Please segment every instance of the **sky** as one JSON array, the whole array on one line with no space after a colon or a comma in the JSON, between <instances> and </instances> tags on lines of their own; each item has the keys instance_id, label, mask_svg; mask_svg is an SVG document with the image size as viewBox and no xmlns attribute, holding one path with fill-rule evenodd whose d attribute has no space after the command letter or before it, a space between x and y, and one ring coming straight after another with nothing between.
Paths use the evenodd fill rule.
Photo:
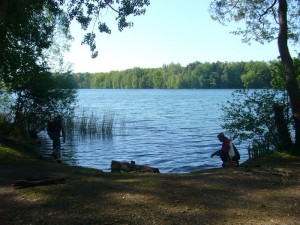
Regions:
<instances>
[{"instance_id":1,"label":"sky","mask_svg":"<svg viewBox=\"0 0 300 225\"><path fill-rule=\"evenodd\" d=\"M208 11L210 0L150 0L150 6L147 7L145 15L133 17L129 18L135 25L131 28L127 28L121 32L117 30L117 22L114 20L115 16L112 11L106 11L102 13L102 20L107 21L109 26L112 30L112 34L96 33L97 37L96 42L99 53L97 58L92 59L89 47L81 44L84 33L78 24L72 22L71 33L74 38L70 51L66 53L64 59L71 64L74 72L87 72L94 73L101 72L118 71L136 67L147 68L158 68L171 63L178 63L184 66L197 61L202 62L208 62L259 61L267 61L276 59L279 54L276 41L262 45L253 41L251 45L241 42L241 36L230 34L236 24L228 24L228 26L223 26L216 21L212 20ZM295 52L290 48L292 56L297 56Z\"/></svg>"}]
</instances>

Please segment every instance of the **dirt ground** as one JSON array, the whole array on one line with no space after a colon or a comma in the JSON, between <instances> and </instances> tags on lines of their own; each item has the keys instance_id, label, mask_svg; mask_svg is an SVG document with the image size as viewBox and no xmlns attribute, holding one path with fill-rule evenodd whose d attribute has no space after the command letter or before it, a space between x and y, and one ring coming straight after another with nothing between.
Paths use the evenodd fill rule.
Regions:
<instances>
[{"instance_id":1,"label":"dirt ground","mask_svg":"<svg viewBox=\"0 0 300 225\"><path fill-rule=\"evenodd\" d=\"M293 225L300 224L300 157L271 157L251 162L237 168L217 169L201 171L189 174L148 174L134 173L130 174L120 173L105 173L96 170L77 167L72 167L45 160L38 160L27 157L9 156L3 153L0 158L0 225L7 225L30 224L37 225L46 224L53 225L60 224L64 225L91 224L115 225L120 224L162 225L207 224L215 225L220 224L231 224L252 225L256 224L269 225ZM15 181L26 177L37 178L46 177L51 178L66 177L66 182L61 184L33 187L18 189L11 186Z\"/></svg>"}]
</instances>

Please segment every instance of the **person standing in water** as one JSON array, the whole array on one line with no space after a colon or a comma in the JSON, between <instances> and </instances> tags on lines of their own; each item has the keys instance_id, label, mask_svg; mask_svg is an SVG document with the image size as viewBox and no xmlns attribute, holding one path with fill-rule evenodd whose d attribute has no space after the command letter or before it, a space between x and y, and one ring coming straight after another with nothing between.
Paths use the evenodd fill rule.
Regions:
<instances>
[{"instance_id":1,"label":"person standing in water","mask_svg":"<svg viewBox=\"0 0 300 225\"><path fill-rule=\"evenodd\" d=\"M47 132L50 138L52 139L53 143L53 151L51 155L52 155L54 159L60 162L61 160L61 142L60 138L62 133L63 140L64 144L66 139L65 130L63 124L63 120L61 116L59 115L52 120L49 120L48 123Z\"/></svg>"}]
</instances>

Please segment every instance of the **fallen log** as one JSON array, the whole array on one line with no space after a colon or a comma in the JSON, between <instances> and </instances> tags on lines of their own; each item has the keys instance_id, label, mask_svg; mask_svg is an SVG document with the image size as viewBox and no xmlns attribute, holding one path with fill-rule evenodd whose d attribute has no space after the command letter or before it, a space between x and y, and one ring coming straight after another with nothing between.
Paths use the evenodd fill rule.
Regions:
<instances>
[{"instance_id":1,"label":"fallen log","mask_svg":"<svg viewBox=\"0 0 300 225\"><path fill-rule=\"evenodd\" d=\"M147 166L143 165L137 165L136 166L135 161L127 162L123 162L112 160L111 163L111 172L138 172L155 173L160 173L159 169L157 168Z\"/></svg>"},{"instance_id":2,"label":"fallen log","mask_svg":"<svg viewBox=\"0 0 300 225\"><path fill-rule=\"evenodd\" d=\"M29 178L22 180L17 180L14 184L13 182L12 187L17 188L24 188L38 186L47 185L51 185L65 183L66 179L67 178L57 178L49 179L51 178L41 179L36 179Z\"/></svg>"}]
</instances>

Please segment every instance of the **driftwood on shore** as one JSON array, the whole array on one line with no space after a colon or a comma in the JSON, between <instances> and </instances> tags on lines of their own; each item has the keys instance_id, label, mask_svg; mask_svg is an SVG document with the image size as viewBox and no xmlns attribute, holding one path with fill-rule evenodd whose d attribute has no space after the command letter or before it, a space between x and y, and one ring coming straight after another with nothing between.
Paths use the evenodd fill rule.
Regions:
<instances>
[{"instance_id":1,"label":"driftwood on shore","mask_svg":"<svg viewBox=\"0 0 300 225\"><path fill-rule=\"evenodd\" d=\"M17 180L16 182L12 184L12 187L17 188L24 188L38 186L47 185L51 185L65 183L66 179L67 178L35 178L28 178L21 180Z\"/></svg>"},{"instance_id":2,"label":"driftwood on shore","mask_svg":"<svg viewBox=\"0 0 300 225\"><path fill-rule=\"evenodd\" d=\"M127 162L123 162L112 160L111 163L111 172L139 172L156 173L160 173L159 169L157 168L141 165L137 165L136 166L135 161Z\"/></svg>"}]
</instances>

